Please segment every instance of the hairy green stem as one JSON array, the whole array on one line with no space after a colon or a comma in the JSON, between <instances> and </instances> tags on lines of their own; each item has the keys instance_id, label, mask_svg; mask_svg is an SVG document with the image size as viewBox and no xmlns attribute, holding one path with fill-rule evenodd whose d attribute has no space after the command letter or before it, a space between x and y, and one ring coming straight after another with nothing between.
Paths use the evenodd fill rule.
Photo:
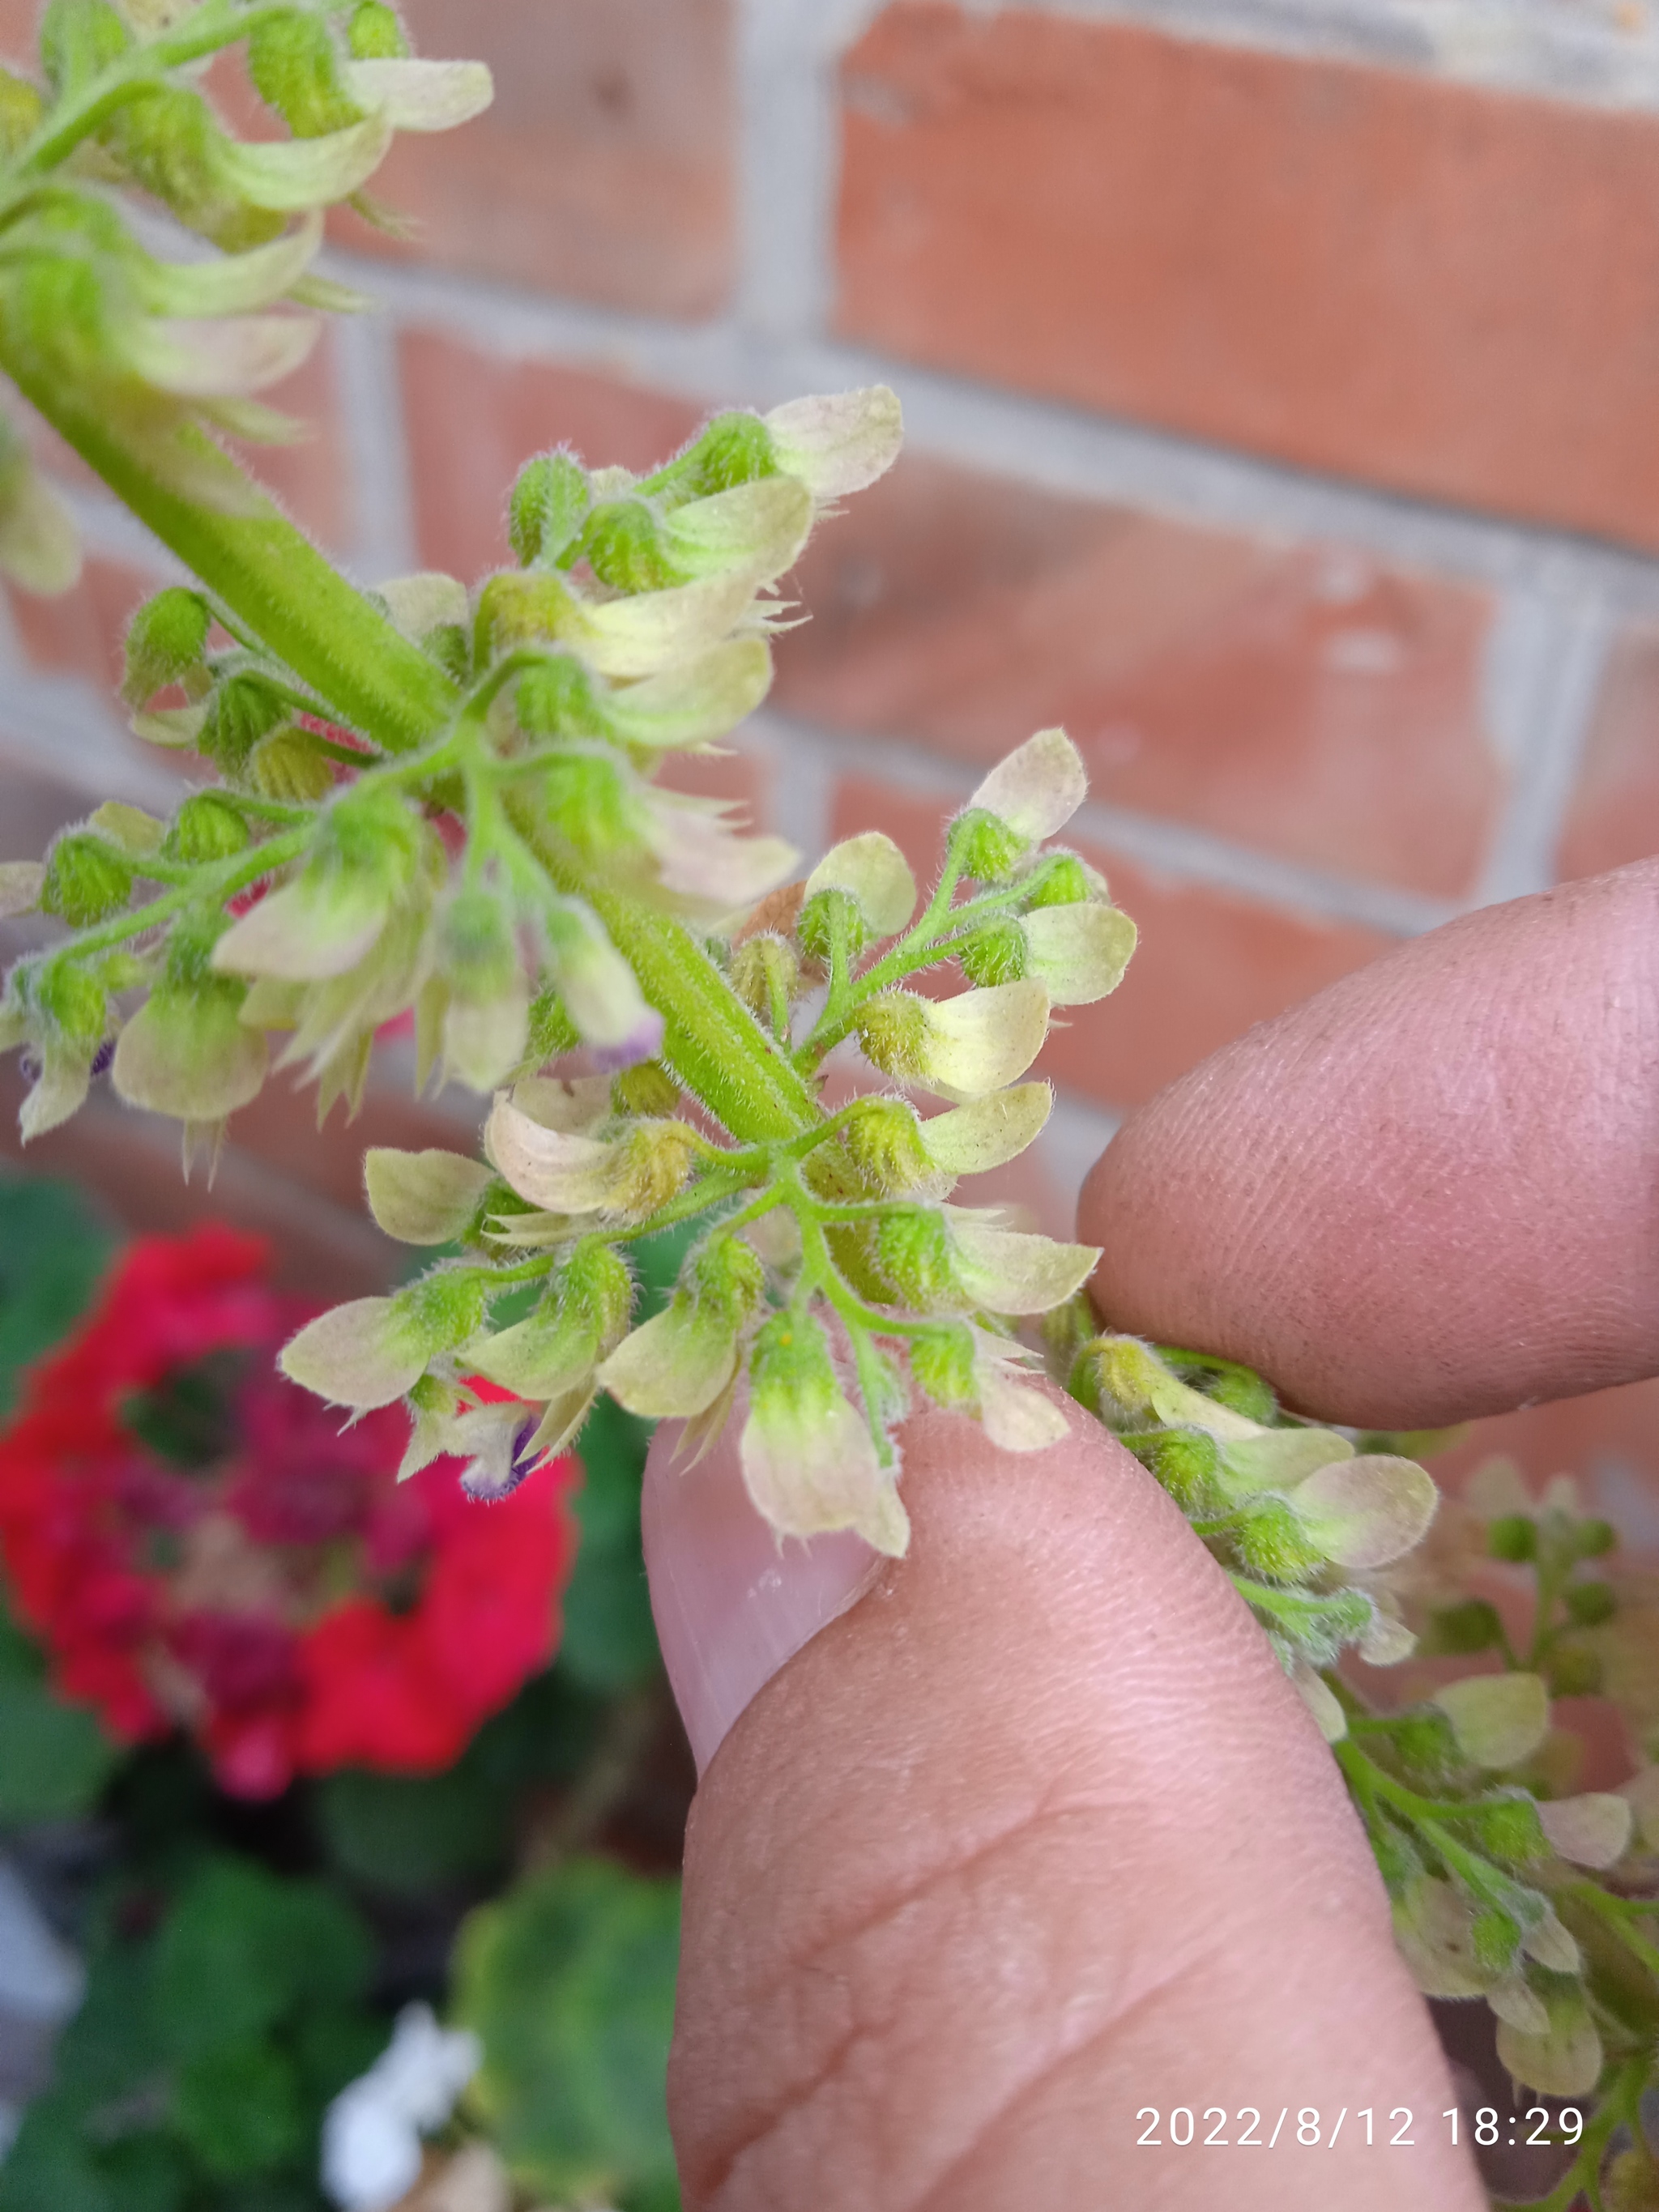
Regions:
<instances>
[{"instance_id":1,"label":"hairy green stem","mask_svg":"<svg viewBox=\"0 0 1659 2212\"><path fill-rule=\"evenodd\" d=\"M223 483L223 506L210 509L169 482L140 441L67 379L51 378L0 331L0 362L29 401L141 520L341 717L390 752L406 753L427 742L451 721L459 696L449 678L338 573L229 457L202 438L200 457Z\"/></svg>"}]
</instances>

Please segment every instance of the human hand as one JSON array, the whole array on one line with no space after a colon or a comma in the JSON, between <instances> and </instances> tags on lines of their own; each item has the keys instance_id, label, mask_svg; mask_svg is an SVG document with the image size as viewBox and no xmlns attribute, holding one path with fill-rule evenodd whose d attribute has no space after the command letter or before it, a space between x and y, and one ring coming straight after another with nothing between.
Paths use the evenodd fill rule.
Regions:
<instances>
[{"instance_id":1,"label":"human hand","mask_svg":"<svg viewBox=\"0 0 1659 2212\"><path fill-rule=\"evenodd\" d=\"M1035 1458L1002 1459L969 1420L930 1413L907 1428L905 1492L915 1533L908 1559L884 1564L846 1537L781 1553L745 1501L731 1448L685 1474L659 1446L647 1478L646 1548L665 1656L704 1778L688 1835L684 1948L670 2101L689 2212L1079 2212L1097 2205L1382 2208L1407 2201L1450 2212L1481 2203L1473 2169L1441 2117L1455 2099L1424 2008L1393 1948L1383 1893L1325 1746L1217 1566L1140 1467L1079 1413L1070 1440ZM1081 1234L1106 1249L1094 1288L1111 1326L1246 1359L1304 1410L1336 1421L1411 1428L1634 1379L1659 1366L1659 863L1462 919L1231 1045L1133 1119L1097 1165L1083 1195ZM1232 2138L1243 2108L1350 2115L1334 2147L1141 2148L1139 2108L1221 2108ZM1385 2114L1413 2113L1413 2148L1389 2147Z\"/></svg>"}]
</instances>

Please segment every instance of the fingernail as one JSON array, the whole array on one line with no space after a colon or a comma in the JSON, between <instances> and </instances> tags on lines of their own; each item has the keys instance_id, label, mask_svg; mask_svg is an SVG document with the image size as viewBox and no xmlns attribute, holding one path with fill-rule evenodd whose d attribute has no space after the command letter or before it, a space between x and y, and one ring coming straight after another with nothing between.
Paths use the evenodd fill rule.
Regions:
<instances>
[{"instance_id":1,"label":"fingernail","mask_svg":"<svg viewBox=\"0 0 1659 2212\"><path fill-rule=\"evenodd\" d=\"M701 1777L728 1731L764 1685L823 1627L845 1611L873 1577L881 1559L861 1538L849 1533L781 1543L754 1508L742 1480L734 1424L696 1466L677 1457L680 1425L664 1424L650 1447L642 1499L642 1534L651 1598L660 1648Z\"/></svg>"}]
</instances>

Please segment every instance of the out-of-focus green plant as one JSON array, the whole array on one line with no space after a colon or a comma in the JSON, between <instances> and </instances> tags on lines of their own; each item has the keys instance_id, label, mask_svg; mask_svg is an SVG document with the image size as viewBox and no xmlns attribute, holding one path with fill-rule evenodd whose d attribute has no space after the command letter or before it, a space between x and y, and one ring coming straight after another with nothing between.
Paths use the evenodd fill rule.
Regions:
<instances>
[{"instance_id":1,"label":"out-of-focus green plant","mask_svg":"<svg viewBox=\"0 0 1659 2212\"><path fill-rule=\"evenodd\" d=\"M143 1889L115 1894L92 1957L86 2001L58 2045L52 2087L31 2106L0 2177L2 2212L321 2212L315 2149L324 2107L371 2060L385 2039L385 2027L362 2004L372 1952L367 1929L341 1898L313 1885L284 1881L246 1858L209 1853L189 1865L155 1918Z\"/></svg>"}]
</instances>

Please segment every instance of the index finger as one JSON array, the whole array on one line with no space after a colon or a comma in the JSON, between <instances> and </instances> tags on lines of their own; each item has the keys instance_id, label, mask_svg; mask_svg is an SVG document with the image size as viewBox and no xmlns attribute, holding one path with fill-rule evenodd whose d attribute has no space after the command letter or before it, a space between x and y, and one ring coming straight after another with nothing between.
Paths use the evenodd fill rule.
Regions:
<instances>
[{"instance_id":1,"label":"index finger","mask_svg":"<svg viewBox=\"0 0 1659 2212\"><path fill-rule=\"evenodd\" d=\"M1389 1429L1430 1426L1636 1380L1659 1371L1659 860L1470 915L1405 946L1227 1047L1133 1116L1092 1170L1080 1201L1080 1235L1105 1250L1091 1292L1113 1328L1234 1357L1267 1373L1296 1407L1327 1419Z\"/></svg>"}]
</instances>

